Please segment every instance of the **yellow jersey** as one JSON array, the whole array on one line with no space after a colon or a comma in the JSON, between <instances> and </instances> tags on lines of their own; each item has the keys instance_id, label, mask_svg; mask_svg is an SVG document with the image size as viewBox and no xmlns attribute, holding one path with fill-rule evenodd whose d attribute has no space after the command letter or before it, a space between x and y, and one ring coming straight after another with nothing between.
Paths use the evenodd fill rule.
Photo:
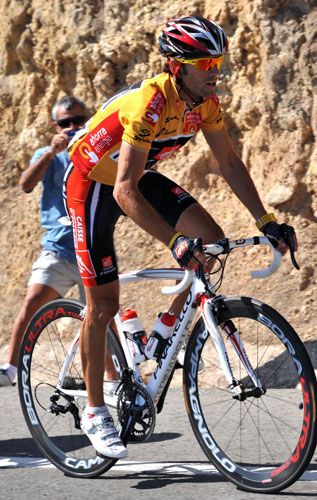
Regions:
<instances>
[{"instance_id":1,"label":"yellow jersey","mask_svg":"<svg viewBox=\"0 0 317 500\"><path fill-rule=\"evenodd\" d=\"M113 186L115 184L119 154L122 140L133 146L147 150L148 154L146 169L150 169L155 163L169 157L182 146L201 129L207 131L220 130L223 126L223 120L217 95L212 95L191 111L186 111L186 102L180 99L174 80L168 73L162 73L156 76L131 85L117 93L102 105L96 113L75 136L69 146L69 154L72 162L80 171L85 178Z\"/></svg>"}]
</instances>

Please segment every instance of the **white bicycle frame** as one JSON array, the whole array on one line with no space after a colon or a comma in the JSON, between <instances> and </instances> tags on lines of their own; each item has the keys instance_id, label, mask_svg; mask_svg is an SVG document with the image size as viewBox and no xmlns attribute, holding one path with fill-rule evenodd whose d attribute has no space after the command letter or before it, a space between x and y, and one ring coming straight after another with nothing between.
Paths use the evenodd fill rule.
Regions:
<instances>
[{"instance_id":1,"label":"white bicycle frame","mask_svg":"<svg viewBox=\"0 0 317 500\"><path fill-rule=\"evenodd\" d=\"M172 336L169 340L148 382L144 385L139 365L135 364L130 348L123 330L119 314L116 315L115 320L120 340L128 366L133 371L134 379L145 387L153 401L154 405L157 405L175 363L178 354L184 341L190 336L190 326L196 313L196 307L197 298L200 297L200 306L206 334L209 334L214 343L221 367L231 389L235 395L240 389L235 387L234 381L222 333L216 322L213 312L212 302L214 298L207 297L203 282L196 277L193 271L185 271L181 269L145 269L124 273L119 276L120 285L133 282L140 282L146 280L176 280L181 282L174 286L166 286L161 289L163 294L178 294L190 287L183 309L177 322ZM275 256L270 266L263 270L251 272L251 278L264 278L272 274L280 266L281 254L276 252L266 237L256 237L252 238L228 241L228 250L260 244L270 246ZM229 337L240 360L256 387L261 389L262 385L250 363L238 331L234 331ZM67 354L61 371L57 388L67 395L87 397L87 392L82 390L72 390L62 388L64 378L74 357L78 345L79 337L78 333ZM203 246L207 254L218 255L224 253L223 246L215 244ZM105 403L116 408L117 402L117 395L110 396L105 395Z\"/></svg>"}]
</instances>

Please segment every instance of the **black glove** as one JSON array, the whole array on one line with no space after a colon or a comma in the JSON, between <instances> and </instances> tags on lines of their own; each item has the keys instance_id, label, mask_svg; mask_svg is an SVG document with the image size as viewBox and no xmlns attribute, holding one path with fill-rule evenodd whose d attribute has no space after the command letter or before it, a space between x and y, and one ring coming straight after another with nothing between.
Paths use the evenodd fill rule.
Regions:
<instances>
[{"instance_id":1,"label":"black glove","mask_svg":"<svg viewBox=\"0 0 317 500\"><path fill-rule=\"evenodd\" d=\"M283 224L279 224L275 222L270 222L264 226L261 230L270 240L275 249L278 245L278 240L282 239L286 244L289 248L292 262L295 268L300 269L296 261L294 253L295 249L296 240L295 231L293 227L284 223Z\"/></svg>"},{"instance_id":2,"label":"black glove","mask_svg":"<svg viewBox=\"0 0 317 500\"><path fill-rule=\"evenodd\" d=\"M294 240L295 232L293 227L286 224L279 224L275 222L268 222L261 230L270 240L275 248L278 246L278 240L282 239L285 243L289 246L290 239Z\"/></svg>"},{"instance_id":3,"label":"black glove","mask_svg":"<svg viewBox=\"0 0 317 500\"><path fill-rule=\"evenodd\" d=\"M194 254L196 250L202 250L202 241L200 238L194 239L181 235L176 238L171 248L172 253L177 262L180 266L187 267L191 259L196 256Z\"/></svg>"}]
</instances>

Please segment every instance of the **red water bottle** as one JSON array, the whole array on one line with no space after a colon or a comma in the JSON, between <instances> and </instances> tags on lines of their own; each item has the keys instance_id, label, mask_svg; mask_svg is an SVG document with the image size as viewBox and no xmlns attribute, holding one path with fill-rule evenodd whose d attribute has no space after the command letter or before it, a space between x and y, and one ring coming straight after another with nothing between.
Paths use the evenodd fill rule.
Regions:
<instances>
[{"instance_id":1,"label":"red water bottle","mask_svg":"<svg viewBox=\"0 0 317 500\"><path fill-rule=\"evenodd\" d=\"M146 333L139 318L135 310L127 309L121 313L121 320L124 333L127 339L128 344L135 363L138 364L145 360L144 349L147 343L147 338Z\"/></svg>"},{"instance_id":2,"label":"red water bottle","mask_svg":"<svg viewBox=\"0 0 317 500\"><path fill-rule=\"evenodd\" d=\"M159 357L162 353L167 343L168 339L172 336L176 322L177 318L174 314L169 312L159 314L157 321L149 338L145 350L145 354L148 359L155 358Z\"/></svg>"}]
</instances>

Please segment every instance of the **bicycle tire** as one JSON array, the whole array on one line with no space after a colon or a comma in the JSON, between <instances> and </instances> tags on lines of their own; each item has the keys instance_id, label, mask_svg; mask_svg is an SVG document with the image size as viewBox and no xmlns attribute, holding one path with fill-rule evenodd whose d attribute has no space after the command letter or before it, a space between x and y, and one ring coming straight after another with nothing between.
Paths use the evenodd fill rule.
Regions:
<instances>
[{"instance_id":1,"label":"bicycle tire","mask_svg":"<svg viewBox=\"0 0 317 500\"><path fill-rule=\"evenodd\" d=\"M266 393L256 398L251 396L243 401L235 400L221 369L217 365L218 359L211 339L202 319L197 322L190 337L185 357L183 376L185 401L189 419L195 435L203 451L213 465L240 489L251 492L273 493L286 488L296 481L306 469L314 453L317 436L316 413L316 378L310 358L301 340L286 320L272 308L257 300L245 297L219 298L216 315L217 325L231 319L239 332L249 359L260 380L265 385ZM242 380L246 388L252 387L251 380L238 358L228 339L224 339L233 373L237 380ZM202 359L205 366L202 372L198 372L198 363Z\"/></svg>"},{"instance_id":2,"label":"bicycle tire","mask_svg":"<svg viewBox=\"0 0 317 500\"><path fill-rule=\"evenodd\" d=\"M67 475L88 478L98 476L112 467L117 460L97 455L86 435L79 429L75 427L75 417L78 409L78 418L86 404L86 397L72 398L71 402L76 406L71 408L75 413L70 412L54 414L48 410L53 407L51 398L58 396L57 404L67 406L67 401L62 392L56 390L58 376L63 365L67 349L80 329L83 319L83 304L74 300L57 299L43 306L33 317L26 331L21 347L18 373L19 395L24 417L28 427L40 451L57 467ZM109 328L107 332L108 348L119 379L121 370L127 366L121 345L114 332ZM85 389L82 376L79 349L76 350L67 374L67 384L75 384L75 388L81 388ZM116 409L113 409L113 417L116 422Z\"/></svg>"}]
</instances>

